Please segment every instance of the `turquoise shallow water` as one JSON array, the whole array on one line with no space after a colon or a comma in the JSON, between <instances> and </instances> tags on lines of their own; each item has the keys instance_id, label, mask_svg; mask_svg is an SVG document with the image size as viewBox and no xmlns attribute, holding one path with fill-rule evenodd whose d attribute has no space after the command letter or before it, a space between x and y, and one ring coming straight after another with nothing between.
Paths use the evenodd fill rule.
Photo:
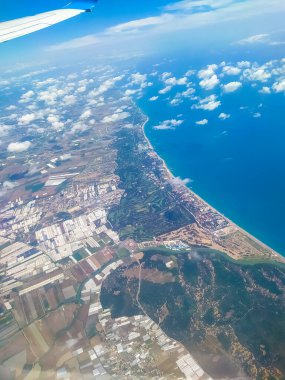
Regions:
<instances>
[{"instance_id":1,"label":"turquoise shallow water","mask_svg":"<svg viewBox=\"0 0 285 380\"><path fill-rule=\"evenodd\" d=\"M138 102L141 108L150 119L145 129L147 135L159 155L163 158L174 175L184 178L189 178L193 181L189 185L194 191L236 223L285 256L285 149L284 94L263 95L250 85L244 85L242 90L226 96L221 96L222 106L211 112L191 109L191 102L187 100L177 107L170 106L168 101L162 95L156 102L149 102L149 97L155 95L162 86L159 82L154 81L154 86L149 89L143 99ZM177 117L184 120L182 125L173 130L156 130L152 128L160 122ZM231 114L231 118L223 121L217 118L221 111ZM208 125L199 126L194 123L206 117L209 121ZM166 96L170 98L174 96L178 88L175 88ZM257 112L261 113L261 117L256 118L252 115ZM246 109L239 109L246 106Z\"/></svg>"}]
</instances>

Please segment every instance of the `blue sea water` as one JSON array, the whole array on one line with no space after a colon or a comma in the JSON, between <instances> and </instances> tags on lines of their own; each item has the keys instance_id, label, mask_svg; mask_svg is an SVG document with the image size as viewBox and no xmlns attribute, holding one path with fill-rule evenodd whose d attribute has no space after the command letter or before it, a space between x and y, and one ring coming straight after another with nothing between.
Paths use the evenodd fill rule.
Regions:
<instances>
[{"instance_id":1,"label":"blue sea water","mask_svg":"<svg viewBox=\"0 0 285 380\"><path fill-rule=\"evenodd\" d=\"M150 102L149 97L156 95L163 86L159 80L154 80L154 85L148 89L143 98L138 101L140 107L150 119L145 129L147 135L158 154L163 158L174 175L191 179L190 187L213 206L243 228L285 256L285 148L284 93L263 95L250 83L244 84L241 90L231 94L223 94L217 90L200 92L201 98L216 92L222 102L222 106L211 112L191 109L192 101L186 100L180 105L176 107L169 105L169 99L173 98L179 89L175 87L168 94L159 97L158 101ZM184 120L183 124L172 130L157 130L152 127L161 122L172 118ZM231 118L221 121L217 116L222 112L231 114ZM210 122L205 126L198 125L194 122L206 118ZM188 62L179 65L180 73L190 66ZM260 113L262 117L254 117L255 113ZM172 64L168 63L168 70ZM175 70L171 70L175 76Z\"/></svg>"}]
</instances>

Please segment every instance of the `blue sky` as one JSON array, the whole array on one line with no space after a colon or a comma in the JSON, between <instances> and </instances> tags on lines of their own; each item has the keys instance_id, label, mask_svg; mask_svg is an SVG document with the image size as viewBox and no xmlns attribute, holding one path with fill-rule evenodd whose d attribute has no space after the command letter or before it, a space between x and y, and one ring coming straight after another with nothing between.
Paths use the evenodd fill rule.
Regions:
<instances>
[{"instance_id":1,"label":"blue sky","mask_svg":"<svg viewBox=\"0 0 285 380\"><path fill-rule=\"evenodd\" d=\"M94 57L110 59L120 55L125 57L170 51L172 49L194 49L195 53L207 54L208 49L225 50L227 46L243 46L243 50L257 47L281 51L280 45L283 41L283 23L285 11L284 0L215 0L184 0L180 1L154 0L149 1L129 0L124 1L112 0L99 0L93 13L82 15L47 29L5 44L0 45L1 66L16 67L26 64L45 63L52 61L60 62ZM0 16L2 21L62 7L67 3L63 0L37 1L25 0L5 1L0 4Z\"/></svg>"}]
</instances>

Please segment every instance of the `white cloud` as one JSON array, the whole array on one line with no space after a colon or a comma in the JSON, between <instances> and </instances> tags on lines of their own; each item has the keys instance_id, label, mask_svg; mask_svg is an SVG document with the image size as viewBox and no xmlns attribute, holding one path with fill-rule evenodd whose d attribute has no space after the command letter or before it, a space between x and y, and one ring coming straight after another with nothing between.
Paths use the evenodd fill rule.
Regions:
<instances>
[{"instance_id":1,"label":"white cloud","mask_svg":"<svg viewBox=\"0 0 285 380\"><path fill-rule=\"evenodd\" d=\"M243 45L250 44L263 43L267 43L269 39L269 35L267 34L259 34L255 35L252 35L241 40L237 41L237 44Z\"/></svg>"},{"instance_id":2,"label":"white cloud","mask_svg":"<svg viewBox=\"0 0 285 380\"><path fill-rule=\"evenodd\" d=\"M225 93L230 93L234 92L239 89L242 85L242 83L240 82L229 82L231 83L226 83L228 84L223 85L223 89Z\"/></svg>"},{"instance_id":3,"label":"white cloud","mask_svg":"<svg viewBox=\"0 0 285 380\"><path fill-rule=\"evenodd\" d=\"M258 113L254 113L253 116L255 118L260 118L261 117L261 113L257 112Z\"/></svg>"},{"instance_id":4,"label":"white cloud","mask_svg":"<svg viewBox=\"0 0 285 380\"><path fill-rule=\"evenodd\" d=\"M163 72L161 75L162 82L163 81L165 81L165 79L171 77L172 75L172 73L170 72Z\"/></svg>"},{"instance_id":5,"label":"white cloud","mask_svg":"<svg viewBox=\"0 0 285 380\"><path fill-rule=\"evenodd\" d=\"M30 90L28 91L22 95L19 102L21 103L25 103L29 102L34 95L35 95L34 91Z\"/></svg>"},{"instance_id":6,"label":"white cloud","mask_svg":"<svg viewBox=\"0 0 285 380\"><path fill-rule=\"evenodd\" d=\"M76 96L72 95L66 95L65 97L64 95L63 102L66 105L71 105L75 104L77 99L76 100Z\"/></svg>"},{"instance_id":7,"label":"white cloud","mask_svg":"<svg viewBox=\"0 0 285 380\"><path fill-rule=\"evenodd\" d=\"M218 115L219 119L224 120L225 120L231 117L231 115L229 114L224 113L220 113L219 117Z\"/></svg>"},{"instance_id":8,"label":"white cloud","mask_svg":"<svg viewBox=\"0 0 285 380\"><path fill-rule=\"evenodd\" d=\"M160 93L158 94L165 94L170 91L171 91L172 87L171 86L167 86L158 92Z\"/></svg>"},{"instance_id":9,"label":"white cloud","mask_svg":"<svg viewBox=\"0 0 285 380\"><path fill-rule=\"evenodd\" d=\"M189 69L185 74L186 78L187 77L191 76L195 74L195 70Z\"/></svg>"},{"instance_id":10,"label":"white cloud","mask_svg":"<svg viewBox=\"0 0 285 380\"><path fill-rule=\"evenodd\" d=\"M54 78L47 78L46 80L42 81L36 81L35 84L37 87L42 87L48 85L54 84L58 82L58 80Z\"/></svg>"},{"instance_id":11,"label":"white cloud","mask_svg":"<svg viewBox=\"0 0 285 380\"><path fill-rule=\"evenodd\" d=\"M157 100L159 97L158 96L154 96L150 98L149 97L149 101L153 101L152 102Z\"/></svg>"},{"instance_id":12,"label":"white cloud","mask_svg":"<svg viewBox=\"0 0 285 380\"><path fill-rule=\"evenodd\" d=\"M207 90L210 90L214 88L219 84L219 80L216 74L215 74L210 77L204 79L199 82L199 85L203 88Z\"/></svg>"},{"instance_id":13,"label":"white cloud","mask_svg":"<svg viewBox=\"0 0 285 380\"><path fill-rule=\"evenodd\" d=\"M248 20L253 19L261 15L271 16L272 14L283 11L283 5L282 0L271 0L270 3L266 0L249 0L245 1L225 0L184 0L165 7L160 15L136 20L132 20L109 28L97 35L93 34L56 45L48 48L50 51L77 48L94 44L100 44L99 53L101 46L108 49L112 46L118 47L118 43L123 44L131 50L134 48L140 48L140 41L151 41L156 38L161 34L172 33L176 31L189 30L201 27L207 27L211 25L220 25L223 23L233 22L244 21L244 14Z\"/></svg>"},{"instance_id":14,"label":"white cloud","mask_svg":"<svg viewBox=\"0 0 285 380\"><path fill-rule=\"evenodd\" d=\"M25 142L14 142L9 144L7 148L8 151L12 153L19 153L25 151L29 149L31 145L31 142L27 141L23 141Z\"/></svg>"},{"instance_id":15,"label":"white cloud","mask_svg":"<svg viewBox=\"0 0 285 380\"><path fill-rule=\"evenodd\" d=\"M257 44L266 44L274 46L275 45L282 45L285 43L282 41L275 41L271 39L269 34L256 34L258 35L253 35L246 38L240 40L235 43L242 45Z\"/></svg>"},{"instance_id":16,"label":"white cloud","mask_svg":"<svg viewBox=\"0 0 285 380\"><path fill-rule=\"evenodd\" d=\"M174 129L179 126L184 122L183 120L173 119L169 120L166 120L153 127L154 129L159 130L163 130Z\"/></svg>"},{"instance_id":17,"label":"white cloud","mask_svg":"<svg viewBox=\"0 0 285 380\"><path fill-rule=\"evenodd\" d=\"M229 66L224 66L222 71L223 71L224 74L229 75L239 75L241 73L241 69L239 67Z\"/></svg>"},{"instance_id":18,"label":"white cloud","mask_svg":"<svg viewBox=\"0 0 285 380\"><path fill-rule=\"evenodd\" d=\"M241 68L249 68L251 65L252 64L248 61L239 61L237 64L238 67Z\"/></svg>"},{"instance_id":19,"label":"white cloud","mask_svg":"<svg viewBox=\"0 0 285 380\"><path fill-rule=\"evenodd\" d=\"M215 64L210 64L212 65L208 65L206 69L203 69L198 72L198 78L203 79L212 77L215 73L215 70L219 69L217 68L219 67Z\"/></svg>"},{"instance_id":20,"label":"white cloud","mask_svg":"<svg viewBox=\"0 0 285 380\"><path fill-rule=\"evenodd\" d=\"M6 110L10 111L15 110L18 108L14 105L9 105L11 106L6 107Z\"/></svg>"},{"instance_id":21,"label":"white cloud","mask_svg":"<svg viewBox=\"0 0 285 380\"><path fill-rule=\"evenodd\" d=\"M170 101L170 105L175 106L177 106L183 102L183 100L181 96L181 94L177 93L179 94L176 94L175 98L174 98Z\"/></svg>"},{"instance_id":22,"label":"white cloud","mask_svg":"<svg viewBox=\"0 0 285 380\"><path fill-rule=\"evenodd\" d=\"M186 85L187 83L188 78L185 76L186 77L178 78L178 79L175 77L171 77L164 80L164 83L167 85L173 86L178 85Z\"/></svg>"},{"instance_id":23,"label":"white cloud","mask_svg":"<svg viewBox=\"0 0 285 380\"><path fill-rule=\"evenodd\" d=\"M181 177L174 177L171 179L171 183L175 186L186 186L186 185L191 183L194 181L189 178L182 179Z\"/></svg>"},{"instance_id":24,"label":"white cloud","mask_svg":"<svg viewBox=\"0 0 285 380\"><path fill-rule=\"evenodd\" d=\"M52 128L56 130L59 130L63 128L64 127L64 123L60 121L57 115L49 115L47 118L47 120L51 125Z\"/></svg>"},{"instance_id":25,"label":"white cloud","mask_svg":"<svg viewBox=\"0 0 285 380\"><path fill-rule=\"evenodd\" d=\"M262 88L259 92L263 94L270 94L271 93L271 89L269 87L266 86L262 87Z\"/></svg>"},{"instance_id":26,"label":"white cloud","mask_svg":"<svg viewBox=\"0 0 285 380\"><path fill-rule=\"evenodd\" d=\"M201 7L213 7L217 8L220 7L224 7L232 4L234 2L231 0L195 0L194 2L191 0L182 0L173 3L166 6L165 9L171 11L194 11L200 8ZM205 12L209 10L209 8L205 8Z\"/></svg>"},{"instance_id":27,"label":"white cloud","mask_svg":"<svg viewBox=\"0 0 285 380\"><path fill-rule=\"evenodd\" d=\"M141 90L139 89L127 89L124 94L126 97L129 97L136 94L137 93L141 93Z\"/></svg>"},{"instance_id":28,"label":"white cloud","mask_svg":"<svg viewBox=\"0 0 285 380\"><path fill-rule=\"evenodd\" d=\"M111 78L103 82L98 88L93 90L90 92L89 92L88 96L92 98L103 94L114 87L117 82L122 80L124 76L122 74L121 76L117 76L113 78Z\"/></svg>"},{"instance_id":29,"label":"white cloud","mask_svg":"<svg viewBox=\"0 0 285 380\"><path fill-rule=\"evenodd\" d=\"M215 95L210 95L210 96L203 99L200 99L199 103L192 106L191 108L194 109L200 109L210 111L212 111L221 106L221 101L217 100L217 96Z\"/></svg>"},{"instance_id":30,"label":"white cloud","mask_svg":"<svg viewBox=\"0 0 285 380\"><path fill-rule=\"evenodd\" d=\"M92 111L89 109L87 109L81 114L80 119L87 119L91 117L92 115Z\"/></svg>"},{"instance_id":31,"label":"white cloud","mask_svg":"<svg viewBox=\"0 0 285 380\"><path fill-rule=\"evenodd\" d=\"M199 125L207 125L208 123L208 119L202 119L204 120L197 121L196 124Z\"/></svg>"},{"instance_id":32,"label":"white cloud","mask_svg":"<svg viewBox=\"0 0 285 380\"><path fill-rule=\"evenodd\" d=\"M181 96L182 94L182 96L187 98L191 98L194 93L195 93L195 89L191 87L189 87L186 91L182 92Z\"/></svg>"},{"instance_id":33,"label":"white cloud","mask_svg":"<svg viewBox=\"0 0 285 380\"><path fill-rule=\"evenodd\" d=\"M85 47L96 44L100 41L96 35L91 34L82 37L73 39L65 42L47 47L46 50L51 52L58 51L73 49L75 49Z\"/></svg>"},{"instance_id":34,"label":"white cloud","mask_svg":"<svg viewBox=\"0 0 285 380\"><path fill-rule=\"evenodd\" d=\"M243 78L244 78L251 81L255 81L266 82L270 77L271 79L271 73L267 72L263 67L253 67L245 70L244 70L243 74Z\"/></svg>"},{"instance_id":35,"label":"white cloud","mask_svg":"<svg viewBox=\"0 0 285 380\"><path fill-rule=\"evenodd\" d=\"M272 87L273 89L276 93L285 92L285 79L283 79L279 81L274 83Z\"/></svg>"},{"instance_id":36,"label":"white cloud","mask_svg":"<svg viewBox=\"0 0 285 380\"><path fill-rule=\"evenodd\" d=\"M111 115L107 116L106 116L102 119L102 123L110 123L115 122L126 119L127 118L131 115L130 114L129 112L117 112Z\"/></svg>"},{"instance_id":37,"label":"white cloud","mask_svg":"<svg viewBox=\"0 0 285 380\"><path fill-rule=\"evenodd\" d=\"M0 125L0 137L4 136L8 134L11 128L10 126L3 124L5 125L1 124Z\"/></svg>"},{"instance_id":38,"label":"white cloud","mask_svg":"<svg viewBox=\"0 0 285 380\"><path fill-rule=\"evenodd\" d=\"M140 86L146 82L147 78L147 74L142 74L138 72L137 73L131 74L131 76L130 80L131 84L136 85L140 85Z\"/></svg>"},{"instance_id":39,"label":"white cloud","mask_svg":"<svg viewBox=\"0 0 285 380\"><path fill-rule=\"evenodd\" d=\"M124 23L119 24L113 27L108 28L106 32L108 33L106 34L121 33L131 33L138 30L139 29L160 25L165 23L173 18L171 15L167 14L162 14L162 15L155 17L151 17L140 19L135 20Z\"/></svg>"},{"instance_id":40,"label":"white cloud","mask_svg":"<svg viewBox=\"0 0 285 380\"><path fill-rule=\"evenodd\" d=\"M30 113L32 114L28 114L22 115L19 119L19 121L18 119L20 125L27 125L29 124L36 119L36 114L34 113Z\"/></svg>"}]
</instances>

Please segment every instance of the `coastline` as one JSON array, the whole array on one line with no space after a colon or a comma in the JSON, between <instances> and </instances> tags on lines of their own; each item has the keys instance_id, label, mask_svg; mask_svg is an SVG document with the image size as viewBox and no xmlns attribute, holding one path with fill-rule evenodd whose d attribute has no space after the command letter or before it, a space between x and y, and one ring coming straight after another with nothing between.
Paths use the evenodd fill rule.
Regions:
<instances>
[{"instance_id":1,"label":"coastline","mask_svg":"<svg viewBox=\"0 0 285 380\"><path fill-rule=\"evenodd\" d=\"M195 192L184 184L180 186L182 186L192 195L194 195L199 200L209 207L212 210L220 215L228 222L231 227L233 227L262 247L270 251L273 256L272 261L275 255L275 258L281 260L284 264L285 260L283 255L273 249L245 230L228 218L223 214L202 198ZM142 131L145 139L148 145L153 152L161 161L165 171L170 179L176 178L175 176L168 167L164 159L161 158L156 151L153 146L146 134L145 128L150 120L149 116L146 115L136 103L136 105L140 111L146 118L146 119L142 125Z\"/></svg>"}]
</instances>

